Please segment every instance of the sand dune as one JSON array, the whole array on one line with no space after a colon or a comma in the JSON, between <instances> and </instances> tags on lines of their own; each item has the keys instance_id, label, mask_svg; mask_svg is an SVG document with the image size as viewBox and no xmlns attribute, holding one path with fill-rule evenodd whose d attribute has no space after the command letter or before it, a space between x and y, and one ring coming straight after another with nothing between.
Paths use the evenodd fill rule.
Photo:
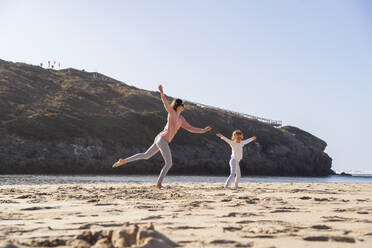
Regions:
<instances>
[{"instance_id":1,"label":"sand dune","mask_svg":"<svg viewBox=\"0 0 372 248\"><path fill-rule=\"evenodd\" d=\"M8 242L21 246L78 246L75 240L85 234L118 232L124 228L137 226L141 228L153 223L157 233L164 236L166 241L154 241L146 244L141 237L131 245L139 247L165 247L165 242L171 247L177 244L182 247L339 247L372 247L372 184L346 183L242 183L238 190L224 190L219 183L168 183L161 191L150 184L118 183L116 184L70 184L48 185L0 185L0 238L3 246ZM114 240L107 233L95 247L112 247Z\"/></svg>"}]
</instances>

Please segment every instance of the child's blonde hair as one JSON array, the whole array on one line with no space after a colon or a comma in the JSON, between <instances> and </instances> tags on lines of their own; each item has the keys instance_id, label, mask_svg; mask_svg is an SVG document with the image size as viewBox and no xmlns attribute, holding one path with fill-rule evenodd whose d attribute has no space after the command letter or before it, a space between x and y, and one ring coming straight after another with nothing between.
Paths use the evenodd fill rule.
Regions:
<instances>
[{"instance_id":1,"label":"child's blonde hair","mask_svg":"<svg viewBox=\"0 0 372 248\"><path fill-rule=\"evenodd\" d=\"M232 139L233 139L235 135L241 135L243 138L243 134L242 131L237 129L238 130L233 131L232 135Z\"/></svg>"}]
</instances>

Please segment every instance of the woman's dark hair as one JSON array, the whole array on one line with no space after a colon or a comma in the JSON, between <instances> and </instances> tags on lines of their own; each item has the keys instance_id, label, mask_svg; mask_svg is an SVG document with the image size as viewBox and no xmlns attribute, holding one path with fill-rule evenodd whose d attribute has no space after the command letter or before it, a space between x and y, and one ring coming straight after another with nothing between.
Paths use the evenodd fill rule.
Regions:
<instances>
[{"instance_id":1,"label":"woman's dark hair","mask_svg":"<svg viewBox=\"0 0 372 248\"><path fill-rule=\"evenodd\" d=\"M177 108L182 105L183 105L183 101L180 99L176 99L172 101L171 106L176 112L177 110Z\"/></svg>"}]
</instances>

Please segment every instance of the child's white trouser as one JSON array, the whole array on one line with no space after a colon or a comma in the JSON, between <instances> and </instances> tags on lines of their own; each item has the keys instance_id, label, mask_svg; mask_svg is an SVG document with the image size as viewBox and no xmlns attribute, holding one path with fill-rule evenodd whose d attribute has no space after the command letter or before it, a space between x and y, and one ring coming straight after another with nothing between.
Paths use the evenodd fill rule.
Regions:
<instances>
[{"instance_id":1,"label":"child's white trouser","mask_svg":"<svg viewBox=\"0 0 372 248\"><path fill-rule=\"evenodd\" d=\"M239 187L238 186L239 181L241 176L240 166L239 165L239 161L235 160L236 159L231 159L229 165L230 163L230 174L225 184L225 188L228 188L229 184L230 184L234 177L235 175L235 188Z\"/></svg>"},{"instance_id":2,"label":"child's white trouser","mask_svg":"<svg viewBox=\"0 0 372 248\"><path fill-rule=\"evenodd\" d=\"M168 142L159 135L155 138L154 142L151 146L147 151L143 153L139 153L125 159L129 162L132 162L138 160L146 160L152 157L153 156L160 150L160 151L165 162L165 163L161 171L157 181L161 183L169 170L172 166L172 159L171 152L169 147Z\"/></svg>"}]
</instances>

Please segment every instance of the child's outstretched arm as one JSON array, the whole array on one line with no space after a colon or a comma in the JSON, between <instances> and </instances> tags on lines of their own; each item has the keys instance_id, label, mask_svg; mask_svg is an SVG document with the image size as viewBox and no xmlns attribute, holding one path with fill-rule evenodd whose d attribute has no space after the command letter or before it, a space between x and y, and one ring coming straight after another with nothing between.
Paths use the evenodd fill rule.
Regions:
<instances>
[{"instance_id":1,"label":"child's outstretched arm","mask_svg":"<svg viewBox=\"0 0 372 248\"><path fill-rule=\"evenodd\" d=\"M220 138L229 144L231 144L232 141L224 136L220 133L217 133L216 136L220 137Z\"/></svg>"},{"instance_id":2,"label":"child's outstretched arm","mask_svg":"<svg viewBox=\"0 0 372 248\"><path fill-rule=\"evenodd\" d=\"M244 140L243 140L240 142L244 145L245 145L251 142L256 140L256 136L254 136L248 139Z\"/></svg>"},{"instance_id":3,"label":"child's outstretched arm","mask_svg":"<svg viewBox=\"0 0 372 248\"><path fill-rule=\"evenodd\" d=\"M158 88L161 95L161 99L163 103L164 107L168 113L171 113L173 110L171 106L169 104L164 94L162 85L159 85Z\"/></svg>"}]
</instances>

